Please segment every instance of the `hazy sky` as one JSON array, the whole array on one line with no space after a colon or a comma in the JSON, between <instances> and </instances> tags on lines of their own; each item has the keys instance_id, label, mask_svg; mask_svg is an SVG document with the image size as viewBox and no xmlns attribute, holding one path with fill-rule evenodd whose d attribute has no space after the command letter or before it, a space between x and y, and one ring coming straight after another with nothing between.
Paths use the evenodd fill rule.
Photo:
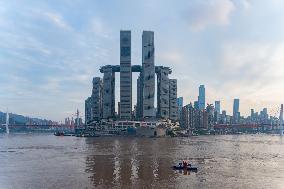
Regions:
<instances>
[{"instance_id":1,"label":"hazy sky","mask_svg":"<svg viewBox=\"0 0 284 189\"><path fill-rule=\"evenodd\" d=\"M119 64L119 31L123 29L132 30L132 64L141 64L141 42L143 30L151 30L155 32L155 65L163 65L172 67L173 71L171 78L178 78L178 96L183 96L186 104L197 99L199 85L204 84L206 88L206 102L212 103L216 100L221 100L221 109L225 109L231 114L234 98L240 98L240 108L242 116L249 114L250 108L254 108L258 111L265 107L274 115L279 104L284 102L284 0L278 0L145 0L141 1L127 0L51 0L47 1L25 0L1 0L0 8L0 110L5 111L7 107L11 112L55 120L61 120L75 113L77 106L83 113L84 109L84 101L91 93L93 76L102 76L98 71L101 66L107 64Z\"/></svg>"}]
</instances>

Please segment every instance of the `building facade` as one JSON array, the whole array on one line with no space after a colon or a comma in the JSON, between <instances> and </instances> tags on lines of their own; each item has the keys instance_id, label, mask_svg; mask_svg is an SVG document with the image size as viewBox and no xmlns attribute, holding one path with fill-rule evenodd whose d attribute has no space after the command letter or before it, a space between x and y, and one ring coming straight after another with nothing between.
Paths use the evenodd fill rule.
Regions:
<instances>
[{"instance_id":1,"label":"building facade","mask_svg":"<svg viewBox=\"0 0 284 189\"><path fill-rule=\"evenodd\" d=\"M220 105L220 101L215 101L215 110L214 114L215 112L214 118L215 116L215 121L217 124L220 120L221 109Z\"/></svg>"},{"instance_id":2,"label":"building facade","mask_svg":"<svg viewBox=\"0 0 284 189\"><path fill-rule=\"evenodd\" d=\"M239 104L240 100L238 99L234 99L233 106L233 123L238 123L239 121L240 115L239 108Z\"/></svg>"},{"instance_id":3,"label":"building facade","mask_svg":"<svg viewBox=\"0 0 284 189\"><path fill-rule=\"evenodd\" d=\"M161 66L159 67L157 67L157 117L163 119L169 119L170 111L170 100L169 89L170 91L169 84L169 75L171 72L170 68Z\"/></svg>"},{"instance_id":4,"label":"building facade","mask_svg":"<svg viewBox=\"0 0 284 189\"><path fill-rule=\"evenodd\" d=\"M120 65L106 65L101 67L100 72L104 74L102 79L98 77L93 81L93 90L91 98L92 104L89 108L89 101L87 98L85 113L87 114L90 109L92 110L91 117L86 117L86 120L99 121L102 119L138 120L169 119L176 121L178 116L177 97L177 79L168 79L172 71L169 67L159 66L155 66L155 59L154 32L150 31L143 31L142 38L142 65L131 65L131 31L124 30L120 32ZM138 72L139 76L137 80L137 102L134 111L132 109L132 72ZM120 73L120 101L118 104L118 113L115 112L115 73ZM154 107L156 87L157 87L157 108ZM157 86L155 80L157 74Z\"/></svg>"},{"instance_id":5,"label":"building facade","mask_svg":"<svg viewBox=\"0 0 284 189\"><path fill-rule=\"evenodd\" d=\"M102 111L103 113L102 118L105 119L113 118L115 114L115 74L113 71L111 66L108 66L104 68L103 73L104 71L103 80L103 90L102 101L103 107Z\"/></svg>"},{"instance_id":6,"label":"building facade","mask_svg":"<svg viewBox=\"0 0 284 189\"><path fill-rule=\"evenodd\" d=\"M178 117L177 118L178 114L177 99L177 80L175 79L170 79L169 82L169 104L170 102L169 116L171 120L176 121Z\"/></svg>"},{"instance_id":7,"label":"building facade","mask_svg":"<svg viewBox=\"0 0 284 189\"><path fill-rule=\"evenodd\" d=\"M91 119L97 121L101 119L102 117L102 81L100 77L94 77L93 80L93 86L91 98L92 108L91 106L92 111L91 115Z\"/></svg>"},{"instance_id":8,"label":"building facade","mask_svg":"<svg viewBox=\"0 0 284 189\"><path fill-rule=\"evenodd\" d=\"M138 119L142 119L143 117L143 78L142 73L140 73L137 79L137 97L136 112L136 118Z\"/></svg>"},{"instance_id":9,"label":"building facade","mask_svg":"<svg viewBox=\"0 0 284 189\"><path fill-rule=\"evenodd\" d=\"M181 116L183 105L183 97L178 97L180 98L177 98L178 113L178 120L182 119L181 118Z\"/></svg>"},{"instance_id":10,"label":"building facade","mask_svg":"<svg viewBox=\"0 0 284 189\"><path fill-rule=\"evenodd\" d=\"M125 120L131 120L132 118L132 85L131 54L131 31L120 31L120 119Z\"/></svg>"},{"instance_id":11,"label":"building facade","mask_svg":"<svg viewBox=\"0 0 284 189\"><path fill-rule=\"evenodd\" d=\"M89 124L92 119L92 99L93 98L89 97L85 100L85 123L86 125ZM69 118L67 119L66 117L65 121L65 125L68 125L69 127L70 123Z\"/></svg>"},{"instance_id":12,"label":"building facade","mask_svg":"<svg viewBox=\"0 0 284 189\"><path fill-rule=\"evenodd\" d=\"M155 91L155 68L154 57L155 53L154 42L154 32L150 31L143 31L142 38L142 63L143 83L143 118L152 118L156 117L154 105Z\"/></svg>"},{"instance_id":13,"label":"building facade","mask_svg":"<svg viewBox=\"0 0 284 189\"><path fill-rule=\"evenodd\" d=\"M205 86L204 85L200 85L199 89L198 104L199 109L201 110L205 109Z\"/></svg>"}]
</instances>

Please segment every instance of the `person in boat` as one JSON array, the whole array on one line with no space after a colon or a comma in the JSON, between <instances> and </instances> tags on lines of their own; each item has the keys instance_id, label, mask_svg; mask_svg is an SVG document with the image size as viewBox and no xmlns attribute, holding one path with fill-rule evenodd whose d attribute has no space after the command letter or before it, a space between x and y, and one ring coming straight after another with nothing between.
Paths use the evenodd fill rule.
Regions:
<instances>
[{"instance_id":1,"label":"person in boat","mask_svg":"<svg viewBox=\"0 0 284 189\"><path fill-rule=\"evenodd\" d=\"M183 167L186 168L188 164L186 160L183 160Z\"/></svg>"}]
</instances>

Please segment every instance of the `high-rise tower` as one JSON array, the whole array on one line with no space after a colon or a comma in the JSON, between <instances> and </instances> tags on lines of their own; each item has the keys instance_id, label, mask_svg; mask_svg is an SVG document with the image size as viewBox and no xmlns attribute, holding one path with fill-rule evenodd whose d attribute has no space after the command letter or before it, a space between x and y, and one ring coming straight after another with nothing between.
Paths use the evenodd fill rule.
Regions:
<instances>
[{"instance_id":1,"label":"high-rise tower","mask_svg":"<svg viewBox=\"0 0 284 189\"><path fill-rule=\"evenodd\" d=\"M183 105L183 97L178 97L180 98L177 98L178 113L178 120L182 119L181 118L182 111Z\"/></svg>"},{"instance_id":2,"label":"high-rise tower","mask_svg":"<svg viewBox=\"0 0 284 189\"><path fill-rule=\"evenodd\" d=\"M169 74L171 73L171 69L168 67L159 66L158 68L157 66L157 117L160 118L165 119L169 119L170 109L170 105L169 80Z\"/></svg>"},{"instance_id":3,"label":"high-rise tower","mask_svg":"<svg viewBox=\"0 0 284 189\"><path fill-rule=\"evenodd\" d=\"M93 86L91 98L91 104L92 102L91 111L91 120L99 121L102 117L102 105L103 101L102 96L103 92L102 85L102 81L100 77L94 77L93 80Z\"/></svg>"},{"instance_id":4,"label":"high-rise tower","mask_svg":"<svg viewBox=\"0 0 284 189\"><path fill-rule=\"evenodd\" d=\"M103 77L103 96L102 94L103 99L102 101L103 107L102 111L103 113L102 117L105 119L112 118L115 116L115 74L113 71L111 66L105 66L103 69L104 74Z\"/></svg>"},{"instance_id":5,"label":"high-rise tower","mask_svg":"<svg viewBox=\"0 0 284 189\"><path fill-rule=\"evenodd\" d=\"M155 113L154 105L155 91L155 71L154 54L155 50L154 45L154 32L150 31L143 31L142 38L142 62L143 82L143 117L146 118L152 118L156 116Z\"/></svg>"},{"instance_id":6,"label":"high-rise tower","mask_svg":"<svg viewBox=\"0 0 284 189\"><path fill-rule=\"evenodd\" d=\"M170 112L169 116L171 120L177 120L178 116L177 118L178 111L177 102L177 80L175 79L170 79L169 82L169 94Z\"/></svg>"},{"instance_id":7,"label":"high-rise tower","mask_svg":"<svg viewBox=\"0 0 284 189\"><path fill-rule=\"evenodd\" d=\"M137 97L136 112L136 118L139 119L143 118L143 78L142 73L140 73L137 80Z\"/></svg>"},{"instance_id":8,"label":"high-rise tower","mask_svg":"<svg viewBox=\"0 0 284 189\"><path fill-rule=\"evenodd\" d=\"M239 117L240 117L239 106L239 101L241 100L237 99L234 99L233 108L233 119L234 123L238 123Z\"/></svg>"},{"instance_id":9,"label":"high-rise tower","mask_svg":"<svg viewBox=\"0 0 284 189\"><path fill-rule=\"evenodd\" d=\"M199 109L201 110L205 109L205 86L204 85L200 85L199 89L198 104Z\"/></svg>"},{"instance_id":10,"label":"high-rise tower","mask_svg":"<svg viewBox=\"0 0 284 189\"><path fill-rule=\"evenodd\" d=\"M120 31L120 118L126 120L131 120L132 118L132 80L131 59L131 31Z\"/></svg>"},{"instance_id":11,"label":"high-rise tower","mask_svg":"<svg viewBox=\"0 0 284 189\"><path fill-rule=\"evenodd\" d=\"M87 127L88 123L92 120L92 99L93 98L89 97L85 100L85 124ZM65 125L68 125L68 121L69 120L65 119Z\"/></svg>"},{"instance_id":12,"label":"high-rise tower","mask_svg":"<svg viewBox=\"0 0 284 189\"><path fill-rule=\"evenodd\" d=\"M215 121L218 122L219 122L220 118L220 117L221 112L220 101L215 101L215 117L216 115L215 119L216 117Z\"/></svg>"}]
</instances>

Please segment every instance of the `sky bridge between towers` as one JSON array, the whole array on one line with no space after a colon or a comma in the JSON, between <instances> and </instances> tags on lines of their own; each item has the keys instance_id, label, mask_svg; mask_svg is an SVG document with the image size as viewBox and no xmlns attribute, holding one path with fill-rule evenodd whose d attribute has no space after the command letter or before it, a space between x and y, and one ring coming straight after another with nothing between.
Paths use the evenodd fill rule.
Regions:
<instances>
[{"instance_id":1,"label":"sky bridge between towers","mask_svg":"<svg viewBox=\"0 0 284 189\"><path fill-rule=\"evenodd\" d=\"M120 72L120 65L104 65L106 66L102 66L100 69L100 72L102 73L106 72L104 71L106 70L112 69L113 72ZM134 72L142 72L142 66L140 65L132 65L131 67L131 71ZM155 66L155 73L158 73L160 69L161 68L165 68L169 69L169 74L173 73L172 72L172 71L169 67L159 66Z\"/></svg>"}]
</instances>

